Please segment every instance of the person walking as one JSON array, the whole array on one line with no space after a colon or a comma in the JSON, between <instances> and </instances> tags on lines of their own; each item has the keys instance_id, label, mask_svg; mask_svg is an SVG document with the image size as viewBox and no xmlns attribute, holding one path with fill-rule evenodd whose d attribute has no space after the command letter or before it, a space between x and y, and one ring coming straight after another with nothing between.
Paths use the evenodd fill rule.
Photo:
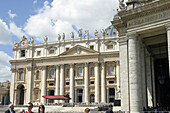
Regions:
<instances>
[{"instance_id":1,"label":"person walking","mask_svg":"<svg viewBox=\"0 0 170 113\"><path fill-rule=\"evenodd\" d=\"M107 113L113 113L113 109L112 111L113 107L110 103L109 108L106 112Z\"/></svg>"},{"instance_id":2,"label":"person walking","mask_svg":"<svg viewBox=\"0 0 170 113\"><path fill-rule=\"evenodd\" d=\"M45 113L45 106L44 105L40 105L38 111L38 113Z\"/></svg>"},{"instance_id":3,"label":"person walking","mask_svg":"<svg viewBox=\"0 0 170 113\"><path fill-rule=\"evenodd\" d=\"M28 110L24 113L34 113L32 111L33 105L30 101L27 106Z\"/></svg>"},{"instance_id":4,"label":"person walking","mask_svg":"<svg viewBox=\"0 0 170 113\"><path fill-rule=\"evenodd\" d=\"M14 109L14 105L13 104L9 104L9 108L6 112L5 110L5 113L15 113Z\"/></svg>"}]
</instances>

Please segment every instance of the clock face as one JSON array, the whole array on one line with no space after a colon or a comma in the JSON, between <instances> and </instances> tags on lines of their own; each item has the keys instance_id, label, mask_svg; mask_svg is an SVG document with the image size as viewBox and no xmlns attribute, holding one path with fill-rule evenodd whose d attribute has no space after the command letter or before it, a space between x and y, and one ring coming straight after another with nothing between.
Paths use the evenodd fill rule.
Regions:
<instances>
[{"instance_id":1,"label":"clock face","mask_svg":"<svg viewBox=\"0 0 170 113\"><path fill-rule=\"evenodd\" d=\"M26 42L24 41L20 44L23 46L27 45L26 44Z\"/></svg>"}]
</instances>

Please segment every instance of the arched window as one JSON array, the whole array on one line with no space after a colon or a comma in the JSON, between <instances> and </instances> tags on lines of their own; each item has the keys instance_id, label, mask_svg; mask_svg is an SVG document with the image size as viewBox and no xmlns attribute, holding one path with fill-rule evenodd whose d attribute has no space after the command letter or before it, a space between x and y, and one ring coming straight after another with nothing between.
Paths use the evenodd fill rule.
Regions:
<instances>
[{"instance_id":1,"label":"arched window","mask_svg":"<svg viewBox=\"0 0 170 113\"><path fill-rule=\"evenodd\" d=\"M91 67L90 74L93 78L94 76L94 67Z\"/></svg>"},{"instance_id":2,"label":"arched window","mask_svg":"<svg viewBox=\"0 0 170 113\"><path fill-rule=\"evenodd\" d=\"M83 75L83 71L82 67L78 67L78 77L84 76Z\"/></svg>"},{"instance_id":3,"label":"arched window","mask_svg":"<svg viewBox=\"0 0 170 113\"><path fill-rule=\"evenodd\" d=\"M39 80L40 78L40 72L38 70L36 73L36 80Z\"/></svg>"},{"instance_id":4,"label":"arched window","mask_svg":"<svg viewBox=\"0 0 170 113\"><path fill-rule=\"evenodd\" d=\"M23 81L24 79L24 72L22 70L20 73L19 80Z\"/></svg>"},{"instance_id":5,"label":"arched window","mask_svg":"<svg viewBox=\"0 0 170 113\"><path fill-rule=\"evenodd\" d=\"M50 74L50 79L53 79L54 77L54 69L51 69Z\"/></svg>"},{"instance_id":6,"label":"arched window","mask_svg":"<svg viewBox=\"0 0 170 113\"><path fill-rule=\"evenodd\" d=\"M109 67L109 75L114 75L114 66L112 65L110 66Z\"/></svg>"}]
</instances>

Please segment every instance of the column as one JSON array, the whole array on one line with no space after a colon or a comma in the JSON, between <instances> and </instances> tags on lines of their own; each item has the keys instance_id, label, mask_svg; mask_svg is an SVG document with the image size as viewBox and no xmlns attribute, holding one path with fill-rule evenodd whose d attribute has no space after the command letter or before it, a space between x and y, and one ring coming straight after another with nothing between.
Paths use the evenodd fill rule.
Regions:
<instances>
[{"instance_id":1,"label":"column","mask_svg":"<svg viewBox=\"0 0 170 113\"><path fill-rule=\"evenodd\" d=\"M148 52L146 52L146 70L147 84L147 95L148 103L147 101L148 105L149 106L153 106L152 97L152 77L151 68L152 70L151 65L151 61L150 56Z\"/></svg>"},{"instance_id":2,"label":"column","mask_svg":"<svg viewBox=\"0 0 170 113\"><path fill-rule=\"evenodd\" d=\"M154 60L155 59L151 58L152 62L151 61L152 65L152 68L151 66L152 70L152 92L153 90L152 94L153 93L152 97L153 103L153 107L156 107L156 94L155 83L155 79L154 66Z\"/></svg>"},{"instance_id":3,"label":"column","mask_svg":"<svg viewBox=\"0 0 170 113\"><path fill-rule=\"evenodd\" d=\"M117 91L116 96L117 94L117 99L120 99L120 77L119 72L120 74L119 67L119 61L117 61L116 64L116 75L117 87Z\"/></svg>"},{"instance_id":4,"label":"column","mask_svg":"<svg viewBox=\"0 0 170 113\"><path fill-rule=\"evenodd\" d=\"M70 99L71 97L70 103L74 103L74 99L75 101L74 96L74 64L70 64Z\"/></svg>"},{"instance_id":5,"label":"column","mask_svg":"<svg viewBox=\"0 0 170 113\"><path fill-rule=\"evenodd\" d=\"M84 83L86 84L84 84L85 98L85 103L88 103L89 101L89 78L88 74L89 76L88 71L88 63L85 63L85 76Z\"/></svg>"},{"instance_id":6,"label":"column","mask_svg":"<svg viewBox=\"0 0 170 113\"><path fill-rule=\"evenodd\" d=\"M64 66L63 63L60 67L60 95L64 95ZM63 103L65 101L62 100L59 102Z\"/></svg>"},{"instance_id":7,"label":"column","mask_svg":"<svg viewBox=\"0 0 170 113\"><path fill-rule=\"evenodd\" d=\"M98 62L96 63L95 64L95 102L98 103L99 103L99 66Z\"/></svg>"},{"instance_id":8,"label":"column","mask_svg":"<svg viewBox=\"0 0 170 113\"><path fill-rule=\"evenodd\" d=\"M102 62L101 67L102 68L101 71L101 101L102 103L106 103L106 82L105 69L105 62Z\"/></svg>"},{"instance_id":9,"label":"column","mask_svg":"<svg viewBox=\"0 0 170 113\"><path fill-rule=\"evenodd\" d=\"M138 48L139 44L137 44L138 42L137 38L137 34L135 33L130 33L129 35L128 33L129 40L128 44L129 48L128 47L129 51L129 77L130 99L130 112L133 113L140 113L142 110L142 102L141 97L142 99L141 88L141 84L140 79L141 81L139 70L139 52L138 54L139 49Z\"/></svg>"},{"instance_id":10,"label":"column","mask_svg":"<svg viewBox=\"0 0 170 113\"><path fill-rule=\"evenodd\" d=\"M141 56L141 69L142 83L142 95L143 107L145 107L146 109L147 105L147 97L146 99L147 94L146 89L146 72L145 74L146 69L145 71L146 67L145 64L146 66L145 61L145 48L143 44L141 47L140 54L141 52L140 56L141 54L140 58Z\"/></svg>"},{"instance_id":11,"label":"column","mask_svg":"<svg viewBox=\"0 0 170 113\"><path fill-rule=\"evenodd\" d=\"M27 93L26 96L27 94L26 99L26 103L32 102L32 67L27 67L27 81L26 79L27 83L27 91L26 89ZM25 79L25 78L24 77L24 79Z\"/></svg>"},{"instance_id":12,"label":"column","mask_svg":"<svg viewBox=\"0 0 170 113\"><path fill-rule=\"evenodd\" d=\"M14 104L14 97L15 85L16 71L16 69L12 68L11 69L11 78L10 91L10 102Z\"/></svg>"},{"instance_id":13,"label":"column","mask_svg":"<svg viewBox=\"0 0 170 113\"><path fill-rule=\"evenodd\" d=\"M165 26L167 31L167 37L168 49L168 53L169 67L169 79L170 77L170 24L166 24Z\"/></svg>"},{"instance_id":14,"label":"column","mask_svg":"<svg viewBox=\"0 0 170 113\"><path fill-rule=\"evenodd\" d=\"M109 87L107 87L107 103L109 103Z\"/></svg>"},{"instance_id":15,"label":"column","mask_svg":"<svg viewBox=\"0 0 170 113\"><path fill-rule=\"evenodd\" d=\"M128 86L129 82L128 67L128 47L127 38L125 37L121 37L121 39L119 41L119 50L120 58L119 56L120 60L120 81L121 79L120 83L121 82L120 84L121 88L120 86L121 94L121 110L127 112L129 112L130 111L129 106L130 106L129 103L129 84Z\"/></svg>"},{"instance_id":16,"label":"column","mask_svg":"<svg viewBox=\"0 0 170 113\"><path fill-rule=\"evenodd\" d=\"M60 84L59 75L59 67L60 66L56 65L56 79L55 83L56 81L55 88L55 95L59 95L59 82ZM59 101L57 100L55 100L55 103L59 103Z\"/></svg>"},{"instance_id":17,"label":"column","mask_svg":"<svg viewBox=\"0 0 170 113\"><path fill-rule=\"evenodd\" d=\"M47 95L46 94L46 66L45 66L43 67L42 68L42 82L41 93L41 103L44 104L46 103L46 99L42 97L43 96Z\"/></svg>"},{"instance_id":18,"label":"column","mask_svg":"<svg viewBox=\"0 0 170 113\"><path fill-rule=\"evenodd\" d=\"M77 88L75 88L75 103L77 103Z\"/></svg>"},{"instance_id":19,"label":"column","mask_svg":"<svg viewBox=\"0 0 170 113\"><path fill-rule=\"evenodd\" d=\"M17 91L18 90L14 89L14 105L17 105Z\"/></svg>"}]
</instances>

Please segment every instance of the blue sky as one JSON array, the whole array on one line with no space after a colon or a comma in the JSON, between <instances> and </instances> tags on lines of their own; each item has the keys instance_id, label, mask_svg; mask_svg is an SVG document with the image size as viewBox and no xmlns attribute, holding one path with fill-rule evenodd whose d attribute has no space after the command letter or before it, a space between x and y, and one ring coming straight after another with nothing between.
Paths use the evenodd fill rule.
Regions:
<instances>
[{"instance_id":1,"label":"blue sky","mask_svg":"<svg viewBox=\"0 0 170 113\"><path fill-rule=\"evenodd\" d=\"M111 25L110 21L113 19L113 15L117 12L115 12L118 7L118 0L47 0L8 0L1 0L0 3L0 82L10 80L11 73L10 70L10 64L9 62L12 58L12 54L13 43L15 39L18 43L20 41L22 36L25 35L29 41L30 37L34 37L35 43L42 43L45 35L48 37L48 41L57 41L57 34L66 33L66 39L70 39L70 33L73 32L75 33L75 37L76 39L78 29L82 29L84 33L84 31L89 29L90 36L94 36L95 28L99 31L106 28Z\"/></svg>"}]
</instances>

